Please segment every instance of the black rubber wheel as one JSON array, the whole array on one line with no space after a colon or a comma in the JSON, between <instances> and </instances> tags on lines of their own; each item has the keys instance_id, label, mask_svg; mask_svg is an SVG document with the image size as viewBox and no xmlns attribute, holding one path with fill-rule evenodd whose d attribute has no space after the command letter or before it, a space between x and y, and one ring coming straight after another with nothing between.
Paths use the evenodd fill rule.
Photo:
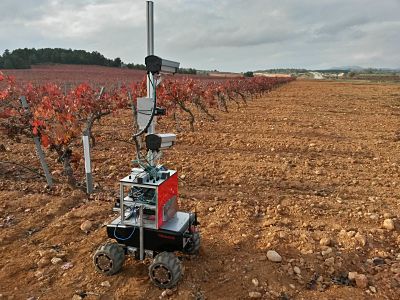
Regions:
<instances>
[{"instance_id":1,"label":"black rubber wheel","mask_svg":"<svg viewBox=\"0 0 400 300\"><path fill-rule=\"evenodd\" d=\"M121 269L124 262L125 257L125 253L123 247L116 243L109 243L101 246L96 252L93 257L93 260L96 270L101 273L108 275L112 275L116 273Z\"/></svg>"},{"instance_id":2,"label":"black rubber wheel","mask_svg":"<svg viewBox=\"0 0 400 300\"><path fill-rule=\"evenodd\" d=\"M164 289L171 288L175 286L181 278L182 274L182 266L180 261L174 253L168 252L162 252L156 256L152 263L149 267L149 275L152 282L157 286Z\"/></svg>"},{"instance_id":3,"label":"black rubber wheel","mask_svg":"<svg viewBox=\"0 0 400 300\"><path fill-rule=\"evenodd\" d=\"M194 255L194 254L198 254L200 247L200 235L198 232L194 232L196 233L193 233L184 249L183 253Z\"/></svg>"}]
</instances>

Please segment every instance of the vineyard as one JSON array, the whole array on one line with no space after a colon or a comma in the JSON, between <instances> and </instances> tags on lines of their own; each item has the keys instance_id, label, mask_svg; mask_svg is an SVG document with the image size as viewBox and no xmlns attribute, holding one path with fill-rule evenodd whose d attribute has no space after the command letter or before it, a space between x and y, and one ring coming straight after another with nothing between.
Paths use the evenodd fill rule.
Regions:
<instances>
[{"instance_id":1,"label":"vineyard","mask_svg":"<svg viewBox=\"0 0 400 300\"><path fill-rule=\"evenodd\" d=\"M160 132L179 132L175 148L164 152L163 163L177 168L180 177L179 198L182 209L198 212L203 240L199 258L182 257L186 268L184 278L164 299L244 299L261 294L264 299L397 299L400 291L398 218L400 186L398 153L399 107L399 85L297 80L283 86L281 81L237 80L178 80L165 79L159 86L159 99L169 110L169 115L158 119ZM148 281L148 262L126 261L120 273L110 277L95 273L91 259L99 244L105 241L105 224L116 216L110 211L116 197L117 181L130 170L134 156L132 108L136 97L146 94L144 82L102 90L93 83L77 85L67 92L58 84L43 83L30 85L3 74L1 86L1 126L0 159L14 164L0 164L0 247L2 255L0 266L0 293L4 299L158 299L163 293ZM92 125L92 152L95 193L89 197L81 188L84 184L81 134ZM46 187L32 140L33 135L40 136L55 184L53 188ZM348 272L363 274L365 287L360 287L348 279ZM275 250L281 257L282 262L271 262L267 256L268 250ZM30 112L24 111L19 100L23 94L28 100ZM67 175L65 166L68 153L73 177Z\"/></svg>"},{"instance_id":2,"label":"vineyard","mask_svg":"<svg viewBox=\"0 0 400 300\"><path fill-rule=\"evenodd\" d=\"M399 70L395 39L398 3L368 5L368 19L357 1L347 1L338 6L327 3L269 3L267 10L264 1L167 1L155 9L153 0L140 4L121 1L100 1L24 3L5 1L0 7L11 30L0 36L5 51L0 55L0 300L46 300L61 299L84 300L230 300L255 299L288 300L400 300L400 100Z\"/></svg>"},{"instance_id":3,"label":"vineyard","mask_svg":"<svg viewBox=\"0 0 400 300\"><path fill-rule=\"evenodd\" d=\"M136 106L136 98L146 96L146 76L142 81L107 89L97 90L87 83L79 84L66 93L59 85L49 82L42 85L34 85L30 83L26 85L19 85L13 77L0 73L0 83L3 88L0 92L0 128L11 138L18 138L22 135L39 137L43 146L58 153L58 160L63 163L65 173L68 177L68 181L72 184L77 183L70 163L73 154L72 147L78 138L85 132L89 133L93 146L95 145L95 138L92 133L92 128L96 121L109 114L116 114L121 110L131 107L135 112ZM191 131L195 130L195 116L192 110L197 110L211 120L215 122L215 117L209 112L209 108L217 108L228 113L228 104L233 101L239 109L241 103L245 105L248 99L258 97L282 84L289 82L292 78L262 78L240 79L221 81L203 81L189 78L181 79L165 79L157 88L158 97L157 101L161 107L166 108L169 115L178 123L177 115L186 114ZM21 105L20 96L25 96L30 109L26 110Z\"/></svg>"}]
</instances>

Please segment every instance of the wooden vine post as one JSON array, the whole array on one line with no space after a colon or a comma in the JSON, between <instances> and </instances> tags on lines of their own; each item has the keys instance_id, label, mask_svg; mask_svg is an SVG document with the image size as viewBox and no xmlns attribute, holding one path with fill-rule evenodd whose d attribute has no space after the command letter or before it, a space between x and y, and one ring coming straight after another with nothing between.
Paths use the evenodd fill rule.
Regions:
<instances>
[{"instance_id":1,"label":"wooden vine post","mask_svg":"<svg viewBox=\"0 0 400 300\"><path fill-rule=\"evenodd\" d=\"M53 187L53 181L47 164L45 160L45 155L41 146L41 142L39 136L34 135L33 138L35 144L36 152L39 158L42 168L44 172L47 183L49 187ZM20 96L20 101L22 106L25 110L27 116L31 116L31 114L30 109L25 96Z\"/></svg>"}]
</instances>

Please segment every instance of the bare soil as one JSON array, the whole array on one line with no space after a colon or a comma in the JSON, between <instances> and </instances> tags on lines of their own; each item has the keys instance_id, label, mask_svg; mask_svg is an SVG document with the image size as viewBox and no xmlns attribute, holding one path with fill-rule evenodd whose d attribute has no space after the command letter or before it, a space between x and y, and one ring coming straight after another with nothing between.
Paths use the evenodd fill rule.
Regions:
<instances>
[{"instance_id":1,"label":"bare soil","mask_svg":"<svg viewBox=\"0 0 400 300\"><path fill-rule=\"evenodd\" d=\"M199 257L182 257L186 273L169 299L248 299L250 292L260 292L263 299L400 299L400 127L400 85L298 80L252 101L238 109L232 105L229 113L214 111L218 121L211 122L198 118L195 133L182 132L174 149L165 152L163 160L166 166L178 169L180 177L180 209L197 211L201 225L202 245ZM129 172L134 154L134 146L114 139L128 139L132 129L130 111L103 119L95 128L98 143L93 150L93 170L98 192L91 197L62 183L61 166L50 152L47 157L57 183L53 190L46 190L44 179L18 166L0 164L0 299L78 299L78 294L87 299L158 299L162 291L152 285L147 276L149 261L139 262L127 258L121 272L109 277L96 273L92 264L92 255L99 245L106 241L105 225L116 216L111 210L117 192L118 180ZM32 141L23 138L18 144L1 135L0 161L11 161L39 169ZM366 274L370 288L359 288L345 278L350 271ZM267 250L276 250L282 257L282 263L272 263L266 257ZM170 119L160 121L159 132L167 132L175 129ZM76 167L80 178L84 173L81 157L76 155ZM395 229L389 230L382 227L383 221L390 218L394 221ZM87 234L79 226L88 219L94 224ZM328 246L319 244L322 238L331 240ZM62 262L52 263L55 257L61 258ZM296 265L301 274L294 273ZM251 282L257 278L258 287Z\"/></svg>"}]
</instances>

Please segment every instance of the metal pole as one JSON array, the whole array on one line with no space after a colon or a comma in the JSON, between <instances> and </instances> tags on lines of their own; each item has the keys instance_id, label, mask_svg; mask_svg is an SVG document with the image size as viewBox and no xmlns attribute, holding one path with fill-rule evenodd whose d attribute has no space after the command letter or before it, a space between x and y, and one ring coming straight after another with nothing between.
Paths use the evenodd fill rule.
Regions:
<instances>
[{"instance_id":1,"label":"metal pole","mask_svg":"<svg viewBox=\"0 0 400 300\"><path fill-rule=\"evenodd\" d=\"M154 55L154 22L153 5L154 5L153 1L146 1L146 8L147 30L147 55ZM154 85L154 76L150 73L147 78L147 98L151 99L155 102L154 95L154 88L151 83L152 81ZM155 129L156 117L154 117L152 122L149 127L147 132L150 134L155 133ZM154 159L152 151L149 151L149 155L148 160L150 165L154 166Z\"/></svg>"},{"instance_id":2,"label":"metal pole","mask_svg":"<svg viewBox=\"0 0 400 300\"><path fill-rule=\"evenodd\" d=\"M91 167L90 150L90 146L88 132L86 131L82 137L83 141L84 154L85 166L86 180L87 190L87 194L89 194L93 193L93 179L91 171Z\"/></svg>"},{"instance_id":3,"label":"metal pole","mask_svg":"<svg viewBox=\"0 0 400 300\"><path fill-rule=\"evenodd\" d=\"M140 237L140 248L139 252L140 256L140 260L143 260L144 258L144 246L143 229L143 205L140 205L139 212L139 221Z\"/></svg>"},{"instance_id":4,"label":"metal pole","mask_svg":"<svg viewBox=\"0 0 400 300\"><path fill-rule=\"evenodd\" d=\"M146 1L147 7L146 5L147 23L147 55L153 55L154 53L154 27L153 8L153 1Z\"/></svg>"},{"instance_id":5,"label":"metal pole","mask_svg":"<svg viewBox=\"0 0 400 300\"><path fill-rule=\"evenodd\" d=\"M121 182L120 185L120 207L121 221L121 225L124 225L125 219L124 202L124 186Z\"/></svg>"},{"instance_id":6,"label":"metal pole","mask_svg":"<svg viewBox=\"0 0 400 300\"><path fill-rule=\"evenodd\" d=\"M36 151L40 161L43 170L45 174L46 180L49 187L53 187L53 181L47 164L45 160L45 155L41 147L41 143L39 137L34 135L33 139L35 144ZM21 104L25 111L30 114L30 110L25 96L21 96L20 99Z\"/></svg>"},{"instance_id":7,"label":"metal pole","mask_svg":"<svg viewBox=\"0 0 400 300\"><path fill-rule=\"evenodd\" d=\"M90 146L89 139L91 135L91 128L94 115L92 114L87 122L86 128L83 133L82 139L83 143L84 155L85 166L86 182L86 186L87 194L92 194L93 192L93 178L91 170ZM99 94L97 98L97 101L99 101L104 93L106 87L102 86L100 90Z\"/></svg>"},{"instance_id":8,"label":"metal pole","mask_svg":"<svg viewBox=\"0 0 400 300\"><path fill-rule=\"evenodd\" d=\"M146 1L147 7L146 6L147 22L147 55L154 55L154 28L153 7L153 2L151 1ZM154 90L153 85L150 83L153 82L153 75L150 73L147 79L147 98L153 98L154 96ZM149 128L149 133L153 133L154 127L154 121Z\"/></svg>"}]
</instances>

